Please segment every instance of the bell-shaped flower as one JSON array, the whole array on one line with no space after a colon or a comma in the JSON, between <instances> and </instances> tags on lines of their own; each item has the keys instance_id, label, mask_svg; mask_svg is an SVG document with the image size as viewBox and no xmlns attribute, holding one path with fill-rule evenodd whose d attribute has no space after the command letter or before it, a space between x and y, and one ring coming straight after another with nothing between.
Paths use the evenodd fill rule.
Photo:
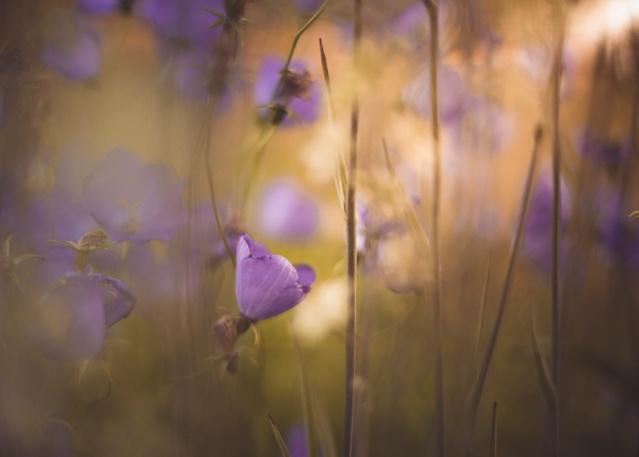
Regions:
<instances>
[{"instance_id":1,"label":"bell-shaped flower","mask_svg":"<svg viewBox=\"0 0 639 457\"><path fill-rule=\"evenodd\" d=\"M264 58L259 69L254 85L253 95L260 117L266 121L276 124L292 125L297 123L306 124L314 122L318 117L321 106L321 91L317 82L312 79L305 63L293 59L287 71L283 73L284 60L277 56L269 55Z\"/></svg>"},{"instance_id":2,"label":"bell-shaped flower","mask_svg":"<svg viewBox=\"0 0 639 457\"><path fill-rule=\"evenodd\" d=\"M260 226L266 234L274 238L287 241L307 240L315 234L319 223L319 211L315 200L294 183L284 180L277 180L270 184L265 190L262 195L259 218Z\"/></svg>"},{"instance_id":3,"label":"bell-shaped flower","mask_svg":"<svg viewBox=\"0 0 639 457\"><path fill-rule=\"evenodd\" d=\"M135 155L120 149L116 149L107 155L97 166L94 172L87 177L84 189L84 205L93 217L108 233L113 240L120 241L146 242L152 240L169 240L186 222L186 213L182 204L183 183L179 180L174 170L165 164L145 164Z\"/></svg>"},{"instance_id":4,"label":"bell-shaped flower","mask_svg":"<svg viewBox=\"0 0 639 457\"><path fill-rule=\"evenodd\" d=\"M308 293L315 278L315 272L311 267L305 264L294 265L283 256L272 254L263 246L251 239L248 235L243 235L237 244L235 294L241 315L251 321L263 320L280 314L290 309L299 303Z\"/></svg>"},{"instance_id":5,"label":"bell-shaped flower","mask_svg":"<svg viewBox=\"0 0 639 457\"><path fill-rule=\"evenodd\" d=\"M91 358L100 351L104 343L107 328L129 315L133 308L134 298L126 284L115 278L104 275L87 272L80 272L67 275L57 285L44 295L35 307L35 321L32 331L33 339L47 355L56 358Z\"/></svg>"},{"instance_id":6,"label":"bell-shaped flower","mask_svg":"<svg viewBox=\"0 0 639 457\"><path fill-rule=\"evenodd\" d=\"M67 78L74 80L85 80L94 76L99 72L101 64L101 38L98 32L85 18L64 13L54 13L49 19L46 28L42 57L44 63Z\"/></svg>"}]
</instances>

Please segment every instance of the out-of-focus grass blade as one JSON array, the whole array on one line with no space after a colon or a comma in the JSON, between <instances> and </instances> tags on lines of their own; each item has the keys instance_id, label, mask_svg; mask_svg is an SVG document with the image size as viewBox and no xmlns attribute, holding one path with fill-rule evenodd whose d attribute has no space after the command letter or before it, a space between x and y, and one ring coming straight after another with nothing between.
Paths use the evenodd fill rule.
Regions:
<instances>
[{"instance_id":1,"label":"out-of-focus grass blade","mask_svg":"<svg viewBox=\"0 0 639 457\"><path fill-rule=\"evenodd\" d=\"M309 398L311 403L311 410L314 417L314 421L317 426L321 451L321 455L324 457L338 457L338 454L336 445L329 419L318 398L316 395L311 394Z\"/></svg>"},{"instance_id":2,"label":"out-of-focus grass blade","mask_svg":"<svg viewBox=\"0 0 639 457\"><path fill-rule=\"evenodd\" d=\"M277 444L283 457L291 457L290 453L279 429L277 425L274 420L270 414L268 414L268 418Z\"/></svg>"},{"instance_id":3,"label":"out-of-focus grass blade","mask_svg":"<svg viewBox=\"0 0 639 457\"><path fill-rule=\"evenodd\" d=\"M473 360L474 362L474 369L477 369L479 351L485 318L485 311L487 299L488 291L488 286L490 278L490 274L491 254L489 254L486 266L482 288L482 295L480 304L478 324L477 326Z\"/></svg>"},{"instance_id":4,"label":"out-of-focus grass blade","mask_svg":"<svg viewBox=\"0 0 639 457\"><path fill-rule=\"evenodd\" d=\"M531 338L538 378L542 392L549 408L551 411L555 404L556 395L556 391L547 366L539 346L533 317L531 313L530 320L530 330Z\"/></svg>"},{"instance_id":5,"label":"out-of-focus grass blade","mask_svg":"<svg viewBox=\"0 0 639 457\"><path fill-rule=\"evenodd\" d=\"M497 427L497 401L493 401L493 406L492 412L491 429L490 454L491 457L497 457L497 432L498 434Z\"/></svg>"},{"instance_id":6,"label":"out-of-focus grass blade","mask_svg":"<svg viewBox=\"0 0 639 457\"><path fill-rule=\"evenodd\" d=\"M298 361L298 370L300 382L300 389L304 427L306 444L308 457L314 457L315 453L315 449L313 437L313 427L311 407L309 396L309 386L303 354L294 330L291 325L291 333Z\"/></svg>"}]
</instances>

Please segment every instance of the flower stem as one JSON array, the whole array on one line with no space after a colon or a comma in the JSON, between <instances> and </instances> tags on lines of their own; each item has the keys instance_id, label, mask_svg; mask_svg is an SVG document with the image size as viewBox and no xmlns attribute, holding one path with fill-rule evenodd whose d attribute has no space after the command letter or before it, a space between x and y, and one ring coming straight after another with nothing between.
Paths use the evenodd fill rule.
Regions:
<instances>
[{"instance_id":1,"label":"flower stem","mask_svg":"<svg viewBox=\"0 0 639 457\"><path fill-rule=\"evenodd\" d=\"M431 227L433 262L433 273L432 300L434 324L433 339L433 347L435 354L435 380L437 449L436 456L445 457L445 408L443 378L443 354L441 329L440 276L439 231L439 217L441 176L440 153L440 133L438 83L439 37L438 6L435 0L422 0L428 12L430 27L430 91L431 113L431 125L433 144L433 177Z\"/></svg>"},{"instance_id":2,"label":"flower stem","mask_svg":"<svg viewBox=\"0 0 639 457\"><path fill-rule=\"evenodd\" d=\"M551 375L556 394L554 400L551 415L551 447L549 456L553 457L558 455L559 429L559 383L560 333L559 272L558 253L559 233L558 229L561 200L560 177L560 163L561 159L559 117L560 107L560 88L564 33L563 18L558 18L559 27L552 72L552 116L551 120L553 136L552 145L552 186L553 190L552 219L551 300ZM557 14L562 15L559 10Z\"/></svg>"},{"instance_id":3,"label":"flower stem","mask_svg":"<svg viewBox=\"0 0 639 457\"><path fill-rule=\"evenodd\" d=\"M290 65L297 45L300 38L306 31L321 15L325 10L328 5L329 0L325 0L316 11L309 19L296 33L293 39L287 58L283 67L282 72L284 74L287 72Z\"/></svg>"},{"instance_id":4,"label":"flower stem","mask_svg":"<svg viewBox=\"0 0 639 457\"><path fill-rule=\"evenodd\" d=\"M356 361L356 293L357 265L355 209L357 169L357 145L359 126L359 104L357 88L355 88L351 111L349 159L347 201L347 263L348 303L345 348L346 355L345 378L345 390L343 452L344 457L351 457L353 450L353 426L355 403L354 388ZM359 61L359 49L362 31L361 14L362 0L354 0L353 23L354 32L353 51L353 64L357 71Z\"/></svg>"}]
</instances>

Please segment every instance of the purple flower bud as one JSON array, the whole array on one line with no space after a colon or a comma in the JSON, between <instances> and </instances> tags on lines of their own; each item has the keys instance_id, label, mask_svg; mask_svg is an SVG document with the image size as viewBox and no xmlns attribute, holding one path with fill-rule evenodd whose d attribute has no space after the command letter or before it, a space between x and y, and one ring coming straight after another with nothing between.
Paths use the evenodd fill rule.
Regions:
<instances>
[{"instance_id":1,"label":"purple flower bud","mask_svg":"<svg viewBox=\"0 0 639 457\"><path fill-rule=\"evenodd\" d=\"M90 23L80 16L73 16L62 14L55 14L51 19L48 25L48 32L45 37L45 42L42 52L42 60L51 68L70 79L77 80L85 80L94 76L98 73L101 63L101 41L99 33Z\"/></svg>"},{"instance_id":2,"label":"purple flower bud","mask_svg":"<svg viewBox=\"0 0 639 457\"><path fill-rule=\"evenodd\" d=\"M102 348L107 328L127 316L133 309L134 299L128 288L122 281L100 274L81 272L68 274L59 284L43 296L35 308L36 322L32 330L33 338L46 354L55 358L89 358L95 356Z\"/></svg>"},{"instance_id":3,"label":"purple flower bud","mask_svg":"<svg viewBox=\"0 0 639 457\"><path fill-rule=\"evenodd\" d=\"M296 184L283 180L278 180L269 185L263 194L260 210L260 224L265 233L274 238L285 240L306 240L313 236L316 232L319 220L319 211L313 198L303 192Z\"/></svg>"},{"instance_id":4,"label":"purple flower bud","mask_svg":"<svg viewBox=\"0 0 639 457\"><path fill-rule=\"evenodd\" d=\"M321 93L320 88L316 81L312 80L309 72L304 62L293 60L286 74L282 75L284 60L276 56L266 56L262 62L255 82L253 94L254 100L259 109L259 113L262 118L269 119L278 125L281 121L284 125L290 125L296 123L313 123L319 115L321 100Z\"/></svg>"},{"instance_id":5,"label":"purple flower bud","mask_svg":"<svg viewBox=\"0 0 639 457\"><path fill-rule=\"evenodd\" d=\"M84 191L84 205L97 222L105 228L112 239L118 241L127 240L137 242L144 242L152 240L169 240L186 222L186 213L182 204L183 183L179 180L173 169L163 164L143 164L137 156L120 149L116 149L107 155L97 166L94 172L87 177Z\"/></svg>"},{"instance_id":6,"label":"purple flower bud","mask_svg":"<svg viewBox=\"0 0 639 457\"><path fill-rule=\"evenodd\" d=\"M242 315L253 321L272 317L284 312L298 304L306 295L315 279L315 272L309 265L292 265L287 259L282 256L272 254L262 245L253 241L248 235L243 235L237 244L236 265L236 280L235 289L237 302Z\"/></svg>"}]
</instances>

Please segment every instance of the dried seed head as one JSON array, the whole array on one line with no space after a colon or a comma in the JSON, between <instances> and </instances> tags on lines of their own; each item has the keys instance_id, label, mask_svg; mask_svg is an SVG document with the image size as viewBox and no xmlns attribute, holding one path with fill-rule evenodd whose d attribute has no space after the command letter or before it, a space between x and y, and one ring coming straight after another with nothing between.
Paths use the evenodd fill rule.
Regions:
<instances>
[{"instance_id":1,"label":"dried seed head","mask_svg":"<svg viewBox=\"0 0 639 457\"><path fill-rule=\"evenodd\" d=\"M91 252L100 249L106 249L109 245L109 241L108 234L103 230L98 228L91 230L82 236L77 242L78 250L84 252Z\"/></svg>"}]
</instances>

